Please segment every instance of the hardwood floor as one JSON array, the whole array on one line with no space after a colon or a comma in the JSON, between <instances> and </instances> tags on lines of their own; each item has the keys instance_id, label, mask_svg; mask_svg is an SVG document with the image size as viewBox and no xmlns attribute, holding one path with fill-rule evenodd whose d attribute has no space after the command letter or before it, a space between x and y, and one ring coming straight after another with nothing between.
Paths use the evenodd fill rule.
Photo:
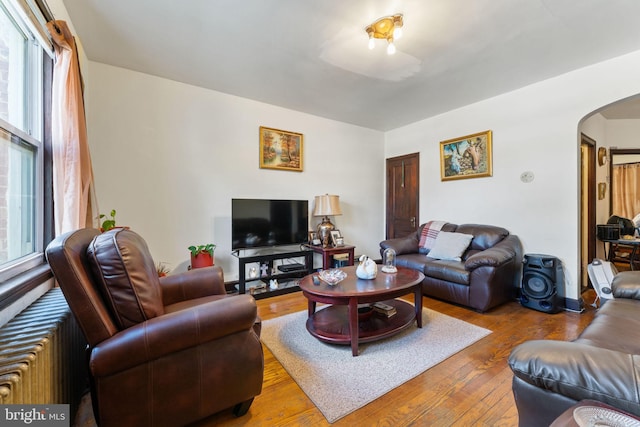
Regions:
<instances>
[{"instance_id":1,"label":"hardwood floor","mask_svg":"<svg viewBox=\"0 0 640 427\"><path fill-rule=\"evenodd\" d=\"M356 426L517 426L518 417L511 389L512 375L507 363L508 354L516 344L533 339L573 340L593 318L595 310L590 304L594 301L593 290L584 293L585 309L583 313L566 312L548 314L525 308L513 301L484 314L425 297L423 306L491 330L492 334L362 408L332 424L328 422L272 355L268 348L264 347L265 371L262 394L256 397L249 411L245 416L237 418L228 410L213 416L198 426ZM306 301L300 292L258 300L259 316L265 320L306 309Z\"/></svg>"}]
</instances>

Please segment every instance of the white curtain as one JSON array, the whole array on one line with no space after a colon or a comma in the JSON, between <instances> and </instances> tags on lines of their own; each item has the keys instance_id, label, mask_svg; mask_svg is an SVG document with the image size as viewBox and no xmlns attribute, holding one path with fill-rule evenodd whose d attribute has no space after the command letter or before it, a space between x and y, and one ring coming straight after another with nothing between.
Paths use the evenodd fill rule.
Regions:
<instances>
[{"instance_id":1,"label":"white curtain","mask_svg":"<svg viewBox=\"0 0 640 427\"><path fill-rule=\"evenodd\" d=\"M52 103L53 195L54 203L55 231L56 235L73 230L97 225L97 211L95 199L92 168L87 136L82 81L79 64L76 43L65 21L58 20L47 23L47 27L53 39L55 52L55 64L53 72Z\"/></svg>"},{"instance_id":2,"label":"white curtain","mask_svg":"<svg viewBox=\"0 0 640 427\"><path fill-rule=\"evenodd\" d=\"M640 193L640 163L630 163L630 164L613 165L613 188L615 188L615 193L612 199L612 214L620 216L624 218L632 219L640 213L640 199L638 196Z\"/></svg>"}]
</instances>

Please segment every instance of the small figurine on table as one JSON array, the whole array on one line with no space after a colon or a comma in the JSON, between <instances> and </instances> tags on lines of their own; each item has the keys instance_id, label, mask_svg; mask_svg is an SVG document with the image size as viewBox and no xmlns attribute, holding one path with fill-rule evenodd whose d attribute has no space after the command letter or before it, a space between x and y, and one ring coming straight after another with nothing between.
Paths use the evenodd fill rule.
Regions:
<instances>
[{"instance_id":1,"label":"small figurine on table","mask_svg":"<svg viewBox=\"0 0 640 427\"><path fill-rule=\"evenodd\" d=\"M269 274L267 272L268 268L268 264L266 263L260 265L261 276L264 277L265 277Z\"/></svg>"}]
</instances>

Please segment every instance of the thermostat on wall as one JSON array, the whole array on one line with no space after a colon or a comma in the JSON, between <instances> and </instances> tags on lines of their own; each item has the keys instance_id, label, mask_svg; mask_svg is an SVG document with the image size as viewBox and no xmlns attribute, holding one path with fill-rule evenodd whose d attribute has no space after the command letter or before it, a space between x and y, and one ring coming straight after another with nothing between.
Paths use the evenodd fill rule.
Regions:
<instances>
[{"instance_id":1,"label":"thermostat on wall","mask_svg":"<svg viewBox=\"0 0 640 427\"><path fill-rule=\"evenodd\" d=\"M534 173L530 171L524 171L520 176L520 180L524 183L529 183L533 181L534 179Z\"/></svg>"}]
</instances>

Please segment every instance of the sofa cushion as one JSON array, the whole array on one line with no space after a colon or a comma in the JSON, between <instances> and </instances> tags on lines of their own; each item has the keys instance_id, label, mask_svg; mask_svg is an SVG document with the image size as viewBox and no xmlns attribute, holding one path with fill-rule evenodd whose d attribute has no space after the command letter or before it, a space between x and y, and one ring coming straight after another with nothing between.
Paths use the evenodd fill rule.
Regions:
<instances>
[{"instance_id":1,"label":"sofa cushion","mask_svg":"<svg viewBox=\"0 0 640 427\"><path fill-rule=\"evenodd\" d=\"M637 315L638 304L635 304L636 312L630 317L622 319L618 314L610 315L603 313L599 313L585 329L575 341L576 342L590 345L595 347L604 348L629 354L640 354L640 320ZM612 304L610 308L618 308ZM610 304L608 301L603 308ZM615 300L617 306L619 300ZM620 326L624 323L624 327Z\"/></svg>"},{"instance_id":2,"label":"sofa cushion","mask_svg":"<svg viewBox=\"0 0 640 427\"><path fill-rule=\"evenodd\" d=\"M425 267L427 263L433 261L421 254L415 253L411 254L404 254L396 256L396 265L400 267L410 268L421 272L425 274Z\"/></svg>"},{"instance_id":3,"label":"sofa cushion","mask_svg":"<svg viewBox=\"0 0 640 427\"><path fill-rule=\"evenodd\" d=\"M145 241L136 233L127 229L114 229L96 236L87 249L88 260L95 278L99 285L116 323L120 329L124 329L164 313L162 302L162 296L156 268Z\"/></svg>"},{"instance_id":4,"label":"sofa cushion","mask_svg":"<svg viewBox=\"0 0 640 427\"><path fill-rule=\"evenodd\" d=\"M428 257L443 260L447 260L460 261L463 253L465 252L474 236L470 234L465 234L457 232L439 232L433 247L426 256Z\"/></svg>"},{"instance_id":5,"label":"sofa cushion","mask_svg":"<svg viewBox=\"0 0 640 427\"><path fill-rule=\"evenodd\" d=\"M640 354L640 316L638 316L639 302L635 300L622 298L616 298L601 305L596 316L575 341L595 346L623 352L631 354Z\"/></svg>"},{"instance_id":6,"label":"sofa cushion","mask_svg":"<svg viewBox=\"0 0 640 427\"><path fill-rule=\"evenodd\" d=\"M424 265L423 272L425 276L434 278L449 282L465 285L469 285L470 281L470 272L465 269L463 263L458 261L429 259Z\"/></svg>"},{"instance_id":7,"label":"sofa cushion","mask_svg":"<svg viewBox=\"0 0 640 427\"><path fill-rule=\"evenodd\" d=\"M455 231L459 233L470 234L474 236L473 240L469 248L471 250L485 250L494 246L509 235L509 231L504 228L490 225L474 224L461 224Z\"/></svg>"}]
</instances>

